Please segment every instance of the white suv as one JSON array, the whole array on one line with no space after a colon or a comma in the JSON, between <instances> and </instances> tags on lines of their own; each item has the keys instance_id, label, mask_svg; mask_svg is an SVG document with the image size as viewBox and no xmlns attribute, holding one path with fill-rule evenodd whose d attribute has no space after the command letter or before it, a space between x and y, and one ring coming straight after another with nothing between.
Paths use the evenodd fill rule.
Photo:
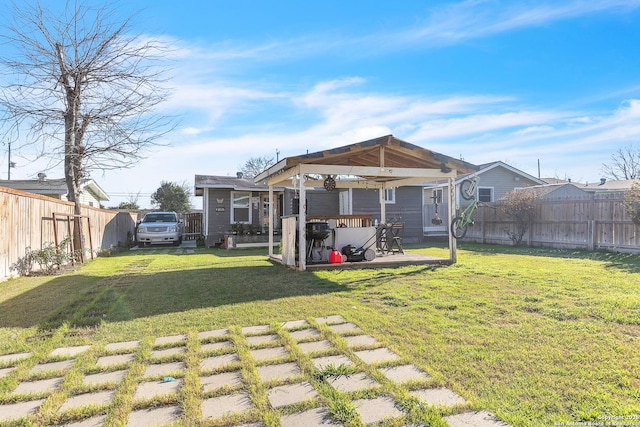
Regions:
<instances>
[{"instance_id":1,"label":"white suv","mask_svg":"<svg viewBox=\"0 0 640 427\"><path fill-rule=\"evenodd\" d=\"M140 248L148 244L156 244L171 243L176 246L180 245L182 241L184 224L176 212L151 212L146 214L144 218L138 224L136 231L136 240Z\"/></svg>"}]
</instances>

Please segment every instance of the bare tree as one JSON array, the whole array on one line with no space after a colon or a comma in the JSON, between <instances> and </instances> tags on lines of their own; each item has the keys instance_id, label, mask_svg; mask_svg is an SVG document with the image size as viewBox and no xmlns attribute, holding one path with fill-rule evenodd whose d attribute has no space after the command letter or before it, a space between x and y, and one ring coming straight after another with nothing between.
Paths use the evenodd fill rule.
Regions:
<instances>
[{"instance_id":1,"label":"bare tree","mask_svg":"<svg viewBox=\"0 0 640 427\"><path fill-rule=\"evenodd\" d=\"M133 166L142 158L144 150L170 129L170 118L154 113L155 108L170 94L164 85L163 70L158 66L167 53L164 45L158 41L129 35L131 17L120 22L108 6L95 8L78 1L67 1L62 12L49 9L38 3L29 4L15 3L3 42L16 54L0 58L4 83L0 89L0 117L7 136L29 146L40 156L48 156L59 164L63 160L69 200L75 202L75 214L80 215L79 197L82 180L88 177L91 170L108 170ZM80 248L82 236L81 222L77 221L74 231L74 243Z\"/></svg>"},{"instance_id":2,"label":"bare tree","mask_svg":"<svg viewBox=\"0 0 640 427\"><path fill-rule=\"evenodd\" d=\"M617 180L628 180L640 178L640 145L634 146L627 146L623 148L619 148L611 157L611 162L603 164L601 170L604 176L602 177Z\"/></svg>"},{"instance_id":3,"label":"bare tree","mask_svg":"<svg viewBox=\"0 0 640 427\"><path fill-rule=\"evenodd\" d=\"M242 173L244 177L249 178L253 178L262 172L266 169L274 164L274 159L271 157L253 157L248 159L239 169Z\"/></svg>"}]
</instances>

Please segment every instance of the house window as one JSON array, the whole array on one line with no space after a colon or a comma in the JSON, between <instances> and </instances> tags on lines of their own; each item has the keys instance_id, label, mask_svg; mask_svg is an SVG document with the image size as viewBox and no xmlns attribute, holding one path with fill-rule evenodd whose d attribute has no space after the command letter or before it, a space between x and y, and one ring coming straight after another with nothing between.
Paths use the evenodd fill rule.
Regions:
<instances>
[{"instance_id":1,"label":"house window","mask_svg":"<svg viewBox=\"0 0 640 427\"><path fill-rule=\"evenodd\" d=\"M481 202L492 202L493 200L493 188L483 187L479 187L478 190L478 201Z\"/></svg>"},{"instance_id":2,"label":"house window","mask_svg":"<svg viewBox=\"0 0 640 427\"><path fill-rule=\"evenodd\" d=\"M436 203L440 204L442 203L443 191L442 189L438 189L436 190L432 190L432 196L431 198L434 204Z\"/></svg>"},{"instance_id":3,"label":"house window","mask_svg":"<svg viewBox=\"0 0 640 427\"><path fill-rule=\"evenodd\" d=\"M390 204L395 204L395 189L385 189L385 203Z\"/></svg>"},{"instance_id":4,"label":"house window","mask_svg":"<svg viewBox=\"0 0 640 427\"><path fill-rule=\"evenodd\" d=\"M242 223L251 223L251 216L250 201L251 193L245 192L232 192L231 197L231 223L239 222Z\"/></svg>"}]
</instances>

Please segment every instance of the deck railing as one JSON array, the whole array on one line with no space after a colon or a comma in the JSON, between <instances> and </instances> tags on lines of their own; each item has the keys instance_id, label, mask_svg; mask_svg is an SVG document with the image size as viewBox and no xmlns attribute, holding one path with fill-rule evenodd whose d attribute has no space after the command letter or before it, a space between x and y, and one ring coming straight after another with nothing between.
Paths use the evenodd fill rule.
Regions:
<instances>
[{"instance_id":1,"label":"deck railing","mask_svg":"<svg viewBox=\"0 0 640 427\"><path fill-rule=\"evenodd\" d=\"M367 227L372 226L373 222L373 215L363 215L310 215L306 216L307 222L328 222L332 220L336 220L336 226L343 227L351 227L355 228L360 227Z\"/></svg>"}]
</instances>

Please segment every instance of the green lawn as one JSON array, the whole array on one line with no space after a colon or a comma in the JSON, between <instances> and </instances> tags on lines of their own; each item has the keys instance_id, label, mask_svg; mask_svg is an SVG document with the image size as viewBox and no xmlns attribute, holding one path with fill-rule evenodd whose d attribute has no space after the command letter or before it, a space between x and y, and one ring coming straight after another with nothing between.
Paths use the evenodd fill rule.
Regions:
<instances>
[{"instance_id":1,"label":"green lawn","mask_svg":"<svg viewBox=\"0 0 640 427\"><path fill-rule=\"evenodd\" d=\"M488 410L513 426L549 426L559 422L602 421L607 417L640 417L640 257L636 255L524 249L496 246L460 245L457 265L438 268L416 266L391 269L313 272L297 272L270 263L262 250L231 251L199 249L195 254L152 254L148 251L136 251L98 259L65 276L20 278L0 283L0 353L31 350L42 356L54 346L129 340L154 335L203 331L223 327L268 324L340 314L434 377L433 386L447 386L468 400L472 408ZM446 249L414 246L409 251L446 256ZM12 384L0 378L0 401L8 401ZM262 421L270 423L268 414Z\"/></svg>"}]
</instances>

